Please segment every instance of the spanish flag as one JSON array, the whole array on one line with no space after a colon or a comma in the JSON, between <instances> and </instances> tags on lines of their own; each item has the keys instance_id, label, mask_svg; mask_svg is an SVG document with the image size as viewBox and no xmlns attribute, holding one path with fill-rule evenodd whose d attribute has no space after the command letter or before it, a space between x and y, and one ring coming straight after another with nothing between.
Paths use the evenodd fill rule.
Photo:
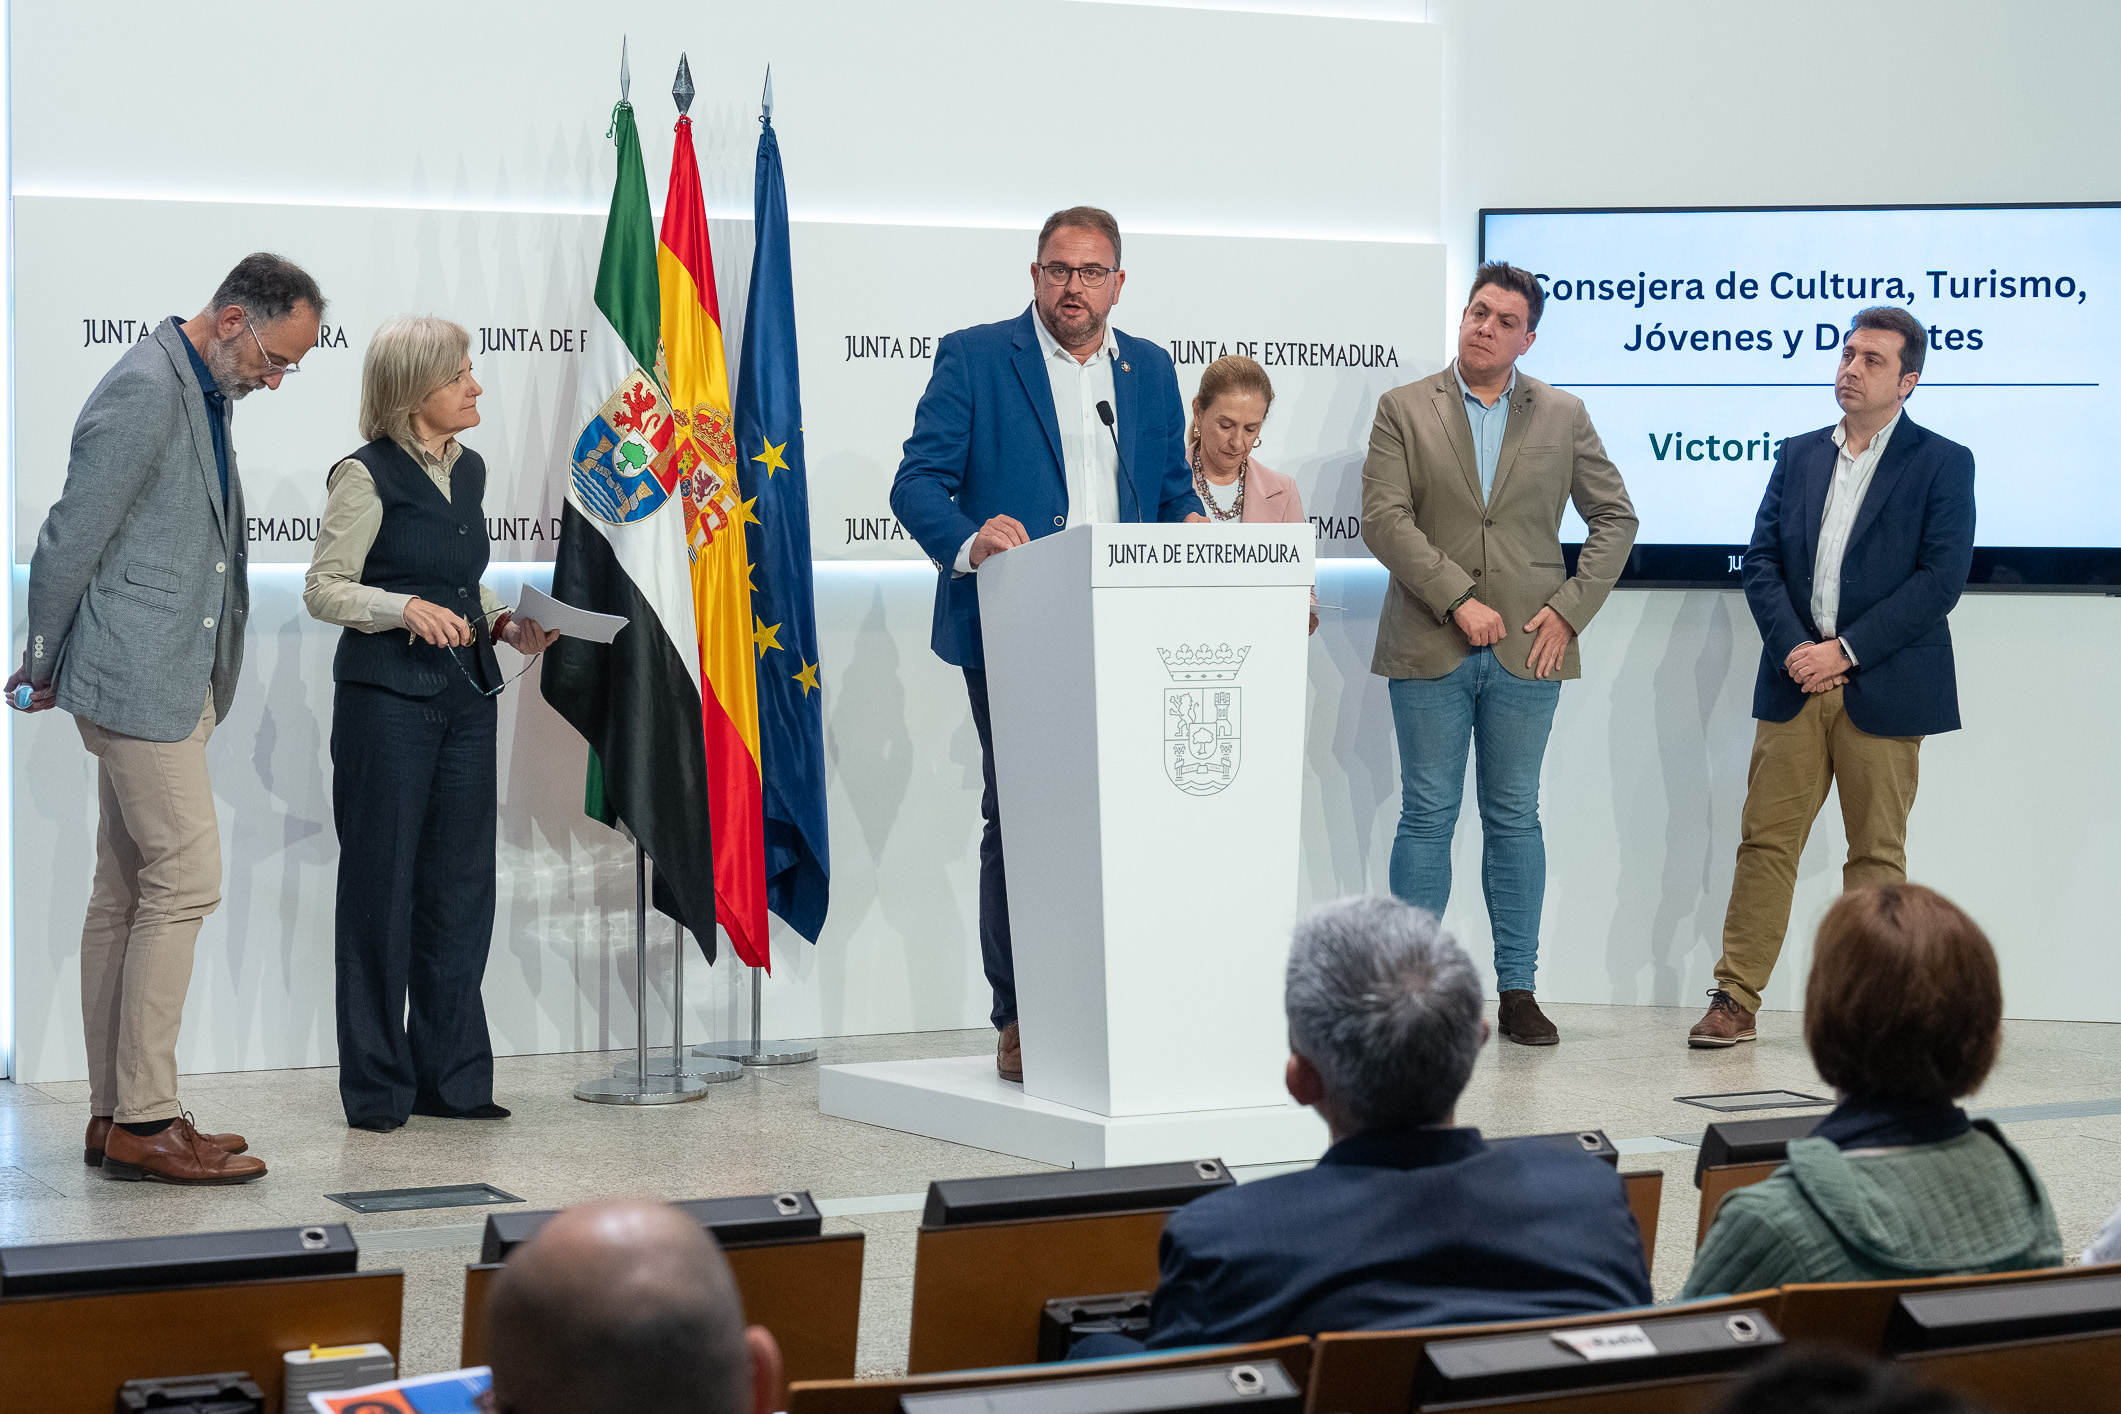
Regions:
<instances>
[{"instance_id":1,"label":"spanish flag","mask_svg":"<svg viewBox=\"0 0 2121 1414\"><path fill-rule=\"evenodd\" d=\"M758 707L754 647L763 655L770 633L754 630L744 524L756 521L752 502L740 496L727 371L710 243L689 118L679 117L657 255L661 303L661 334L669 394L677 427L676 446L698 643L713 858L715 914L745 964L769 968Z\"/></svg>"}]
</instances>

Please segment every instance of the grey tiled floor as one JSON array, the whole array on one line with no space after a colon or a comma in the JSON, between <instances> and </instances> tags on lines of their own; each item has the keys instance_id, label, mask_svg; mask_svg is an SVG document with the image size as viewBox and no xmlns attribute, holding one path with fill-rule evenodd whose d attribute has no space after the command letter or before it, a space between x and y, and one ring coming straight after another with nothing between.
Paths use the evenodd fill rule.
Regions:
<instances>
[{"instance_id":1,"label":"grey tiled floor","mask_svg":"<svg viewBox=\"0 0 2121 1414\"><path fill-rule=\"evenodd\" d=\"M455 1367L464 1263L475 1258L480 1208L358 1216L322 1198L329 1191L487 1181L542 1208L619 1192L678 1198L805 1188L822 1201L920 1193L930 1179L1020 1172L1040 1167L1021 1159L820 1116L815 1065L753 1071L693 1104L636 1110L587 1105L570 1097L577 1079L607 1073L612 1056L589 1053L499 1060L496 1098L516 1112L509 1122L475 1123L418 1118L390 1137L344 1128L333 1069L186 1076L183 1095L204 1128L241 1130L272 1170L245 1188L193 1190L111 1182L79 1163L85 1084L0 1085L0 1244L337 1221L380 1236L362 1263L408 1273L403 1362L407 1374ZM1542 1051L1495 1043L1483 1054L1458 1116L1494 1135L1600 1127L1618 1141L1699 1131L1713 1114L1673 1102L1674 1095L1781 1087L1827 1094L1807 1060L1797 1014L1765 1013L1760 1043L1726 1052L1688 1052L1682 1035L1697 1013L1670 1008L1550 1006L1564 1044ZM1996 1074L1973 1103L1978 1108L2121 1097L2121 1027L2013 1021ZM2068 1251L2081 1250L2121 1198L2121 1116L2015 1122L2008 1130L2033 1158L2054 1197ZM917 1212L896 1211L828 1218L827 1229L867 1233L859 1366L867 1373L903 1368ZM1667 1175L1653 1283L1661 1299L1678 1289L1691 1253L1695 1215L1691 1148L1628 1154L1623 1168L1661 1167ZM991 1050L991 1032L971 1031L851 1038L822 1042L819 1063L979 1054Z\"/></svg>"}]
</instances>

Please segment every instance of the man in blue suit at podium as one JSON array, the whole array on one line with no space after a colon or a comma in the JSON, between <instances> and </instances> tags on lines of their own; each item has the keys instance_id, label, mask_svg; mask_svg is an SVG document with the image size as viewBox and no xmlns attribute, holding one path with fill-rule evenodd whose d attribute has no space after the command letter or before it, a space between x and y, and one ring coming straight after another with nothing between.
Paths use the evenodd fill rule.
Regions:
<instances>
[{"instance_id":1,"label":"man in blue suit at podium","mask_svg":"<svg viewBox=\"0 0 2121 1414\"><path fill-rule=\"evenodd\" d=\"M998 1071L1008 1081L1022 1080L1012 953L977 584L979 567L991 556L1070 526L1094 523L1205 520L1184 459L1184 411L1170 357L1158 346L1111 329L1107 318L1125 283L1117 221L1102 209L1079 206L1057 212L1043 224L1032 266L1033 305L1014 319L956 331L941 339L890 496L893 513L939 567L931 646L946 661L963 669L983 757L980 930L984 969L993 991Z\"/></svg>"}]
</instances>

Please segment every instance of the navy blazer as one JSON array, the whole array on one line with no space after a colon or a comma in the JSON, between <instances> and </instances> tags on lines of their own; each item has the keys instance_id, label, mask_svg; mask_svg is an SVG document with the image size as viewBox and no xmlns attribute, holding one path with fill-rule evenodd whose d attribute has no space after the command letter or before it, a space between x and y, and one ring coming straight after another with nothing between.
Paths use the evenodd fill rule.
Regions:
<instances>
[{"instance_id":1,"label":"navy blazer","mask_svg":"<svg viewBox=\"0 0 2121 1414\"><path fill-rule=\"evenodd\" d=\"M1968 581L1975 531L1974 460L1970 449L1914 424L1903 413L1861 503L1843 558L1837 632L1858 660L1843 691L1848 718L1866 734L1895 737L1928 735L1960 728L1955 667L1947 617ZM1763 640L1753 708L1754 718L1776 722L1791 721L1803 707L1805 694L1782 666L1795 647L1820 637L1810 609L1821 524L1839 450L1828 427L1784 440L1768 483L1743 565L1743 586Z\"/></svg>"},{"instance_id":2,"label":"navy blazer","mask_svg":"<svg viewBox=\"0 0 2121 1414\"><path fill-rule=\"evenodd\" d=\"M1160 1284L1153 1297L1150 1349L1246 1342L1332 1331L1398 1329L1600 1312L1650 1304L1652 1296L1640 1235L1616 1170L1593 1156L1542 1141L1484 1141L1476 1128L1377 1130L1337 1142L1313 1168L1217 1191L1173 1213L1160 1240Z\"/></svg>"},{"instance_id":3,"label":"navy blazer","mask_svg":"<svg viewBox=\"0 0 2121 1414\"><path fill-rule=\"evenodd\" d=\"M962 544L989 519L1002 513L1015 517L1034 540L1061 529L1069 512L1059 428L1042 349L1034 328L1035 307L1014 319L960 330L943 337L891 490L890 503L896 517L940 569L930 644L947 663L984 670L976 574L954 576L952 568ZM1127 520L1177 521L1201 509L1184 456L1185 416L1171 359L1164 349L1114 330L1119 362L1113 367L1116 431L1122 466L1131 472L1132 494L1122 480L1119 512Z\"/></svg>"}]
</instances>

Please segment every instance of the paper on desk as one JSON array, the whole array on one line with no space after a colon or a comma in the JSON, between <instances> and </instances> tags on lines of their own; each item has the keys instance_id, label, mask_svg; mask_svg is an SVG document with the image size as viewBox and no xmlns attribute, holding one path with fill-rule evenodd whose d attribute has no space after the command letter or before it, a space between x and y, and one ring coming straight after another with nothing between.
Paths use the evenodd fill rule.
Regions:
<instances>
[{"instance_id":1,"label":"paper on desk","mask_svg":"<svg viewBox=\"0 0 2121 1414\"><path fill-rule=\"evenodd\" d=\"M307 1397L312 1414L350 1414L354 1411L408 1410L418 1414L478 1414L481 1398L491 1387L490 1367L479 1367L371 1385L352 1390L327 1393L313 1392Z\"/></svg>"},{"instance_id":2,"label":"paper on desk","mask_svg":"<svg viewBox=\"0 0 2121 1414\"><path fill-rule=\"evenodd\" d=\"M602 644L610 644L629 621L625 616L601 614L577 608L557 600L528 583L524 583L514 614L535 621L542 627L564 635Z\"/></svg>"}]
</instances>

